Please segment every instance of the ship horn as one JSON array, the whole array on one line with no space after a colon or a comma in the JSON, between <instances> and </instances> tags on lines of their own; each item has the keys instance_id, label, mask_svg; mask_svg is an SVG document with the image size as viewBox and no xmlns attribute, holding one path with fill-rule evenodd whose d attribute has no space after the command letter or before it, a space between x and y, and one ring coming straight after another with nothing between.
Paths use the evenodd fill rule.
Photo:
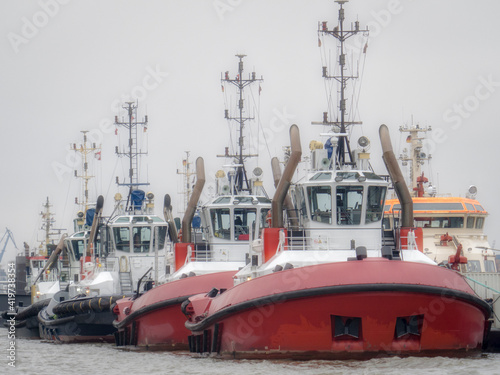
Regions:
<instances>
[{"instance_id":1,"label":"ship horn","mask_svg":"<svg viewBox=\"0 0 500 375\"><path fill-rule=\"evenodd\" d=\"M198 157L196 161L196 171L197 179L184 216L182 222L182 243L191 243L191 223L195 213L198 201L201 195L205 182L205 178L204 161L202 157Z\"/></svg>"},{"instance_id":2,"label":"ship horn","mask_svg":"<svg viewBox=\"0 0 500 375\"><path fill-rule=\"evenodd\" d=\"M300 161L302 152L301 149L299 129L297 125L293 124L290 129L291 155L280 179L272 200L272 208L271 227L276 228L283 228L283 203L285 200L292 178L297 166Z\"/></svg>"},{"instance_id":3,"label":"ship horn","mask_svg":"<svg viewBox=\"0 0 500 375\"><path fill-rule=\"evenodd\" d=\"M287 193L285 197L284 204L287 210L288 215L290 215L291 223L292 227L297 228L298 224L297 215L292 202L290 196L287 191ZM273 157L271 161L272 170L274 181L275 189L278 185L282 176L280 165L279 161L277 157Z\"/></svg>"},{"instance_id":4,"label":"ship horn","mask_svg":"<svg viewBox=\"0 0 500 375\"><path fill-rule=\"evenodd\" d=\"M170 238L173 243L177 243L178 241L178 237L176 228L172 213L172 208L170 195L169 194L165 194L164 199L164 205L163 212L165 220L168 224L169 234Z\"/></svg>"},{"instance_id":5,"label":"ship horn","mask_svg":"<svg viewBox=\"0 0 500 375\"><path fill-rule=\"evenodd\" d=\"M398 198L400 202L402 218L401 225L403 227L413 227L413 202L407 186L394 153L391 142L389 131L386 125L380 125L379 132L383 153L383 159L391 179Z\"/></svg>"}]
</instances>

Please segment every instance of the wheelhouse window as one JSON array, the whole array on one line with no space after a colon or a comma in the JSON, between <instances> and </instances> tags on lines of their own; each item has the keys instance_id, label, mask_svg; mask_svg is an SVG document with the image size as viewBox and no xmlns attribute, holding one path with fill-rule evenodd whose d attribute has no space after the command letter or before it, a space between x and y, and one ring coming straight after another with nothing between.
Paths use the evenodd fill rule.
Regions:
<instances>
[{"instance_id":1,"label":"wheelhouse window","mask_svg":"<svg viewBox=\"0 0 500 375\"><path fill-rule=\"evenodd\" d=\"M250 226L252 226L252 232L255 232L255 225L257 214L255 208L234 208L234 236L235 240L249 240Z\"/></svg>"},{"instance_id":2,"label":"wheelhouse window","mask_svg":"<svg viewBox=\"0 0 500 375\"><path fill-rule=\"evenodd\" d=\"M337 186L336 192L337 222L338 225L358 225L361 221L361 211L363 200L363 186Z\"/></svg>"},{"instance_id":3,"label":"wheelhouse window","mask_svg":"<svg viewBox=\"0 0 500 375\"><path fill-rule=\"evenodd\" d=\"M475 209L473 205L469 203L465 203L466 209L469 211L475 211Z\"/></svg>"},{"instance_id":4,"label":"wheelhouse window","mask_svg":"<svg viewBox=\"0 0 500 375\"><path fill-rule=\"evenodd\" d=\"M133 248L134 253L148 253L150 249L151 239L151 227L147 226L137 226L132 228L133 236Z\"/></svg>"},{"instance_id":5,"label":"wheelhouse window","mask_svg":"<svg viewBox=\"0 0 500 375\"><path fill-rule=\"evenodd\" d=\"M495 262L492 260L484 260L485 273L486 272L496 272L495 266Z\"/></svg>"},{"instance_id":6,"label":"wheelhouse window","mask_svg":"<svg viewBox=\"0 0 500 375\"><path fill-rule=\"evenodd\" d=\"M415 222L417 227L430 228L463 228L464 222L464 217L415 217Z\"/></svg>"},{"instance_id":7,"label":"wheelhouse window","mask_svg":"<svg viewBox=\"0 0 500 375\"><path fill-rule=\"evenodd\" d=\"M78 239L80 240L72 240L71 243L72 248L74 256L76 260L80 260L81 256L83 255L86 250L85 245L85 241L82 239Z\"/></svg>"},{"instance_id":8,"label":"wheelhouse window","mask_svg":"<svg viewBox=\"0 0 500 375\"><path fill-rule=\"evenodd\" d=\"M159 237L153 237L153 245L152 249L154 252L156 241L157 238L158 238L158 250L160 250L164 248L165 246L165 241L167 234L167 226L159 226L158 229L158 236Z\"/></svg>"},{"instance_id":9,"label":"wheelhouse window","mask_svg":"<svg viewBox=\"0 0 500 375\"><path fill-rule=\"evenodd\" d=\"M306 203L306 200L304 196L304 190L301 188L299 188L295 190L295 198L296 200L295 205L299 211L300 217L301 215L302 222L307 219L308 219Z\"/></svg>"},{"instance_id":10,"label":"wheelhouse window","mask_svg":"<svg viewBox=\"0 0 500 375\"><path fill-rule=\"evenodd\" d=\"M229 208L222 208L218 209L210 209L210 216L212 224L212 229L215 237L229 240L231 237L231 217Z\"/></svg>"},{"instance_id":11,"label":"wheelhouse window","mask_svg":"<svg viewBox=\"0 0 500 375\"><path fill-rule=\"evenodd\" d=\"M118 251L130 252L130 231L129 227L114 227L113 230L113 235L116 248L117 252Z\"/></svg>"},{"instance_id":12,"label":"wheelhouse window","mask_svg":"<svg viewBox=\"0 0 500 375\"><path fill-rule=\"evenodd\" d=\"M469 260L467 264L467 272L481 272L480 262L477 260Z\"/></svg>"},{"instance_id":13,"label":"wheelhouse window","mask_svg":"<svg viewBox=\"0 0 500 375\"><path fill-rule=\"evenodd\" d=\"M482 217L478 217L476 220L476 229L482 229L484 224L484 218Z\"/></svg>"},{"instance_id":14,"label":"wheelhouse window","mask_svg":"<svg viewBox=\"0 0 500 375\"><path fill-rule=\"evenodd\" d=\"M383 215L384 204L385 198L386 188L383 186L369 186L368 190L366 216L365 221L367 223L380 221Z\"/></svg>"},{"instance_id":15,"label":"wheelhouse window","mask_svg":"<svg viewBox=\"0 0 500 375\"><path fill-rule=\"evenodd\" d=\"M269 227L269 222L268 224L267 216L270 210L271 209L266 208L262 208L260 211L260 229Z\"/></svg>"},{"instance_id":16,"label":"wheelhouse window","mask_svg":"<svg viewBox=\"0 0 500 375\"><path fill-rule=\"evenodd\" d=\"M309 200L311 219L319 222L331 224L332 220L331 215L332 208L331 187L329 186L311 186L307 188L307 193Z\"/></svg>"},{"instance_id":17,"label":"wheelhouse window","mask_svg":"<svg viewBox=\"0 0 500 375\"><path fill-rule=\"evenodd\" d=\"M474 228L474 222L475 218L473 217L468 217L467 220L467 228L471 229Z\"/></svg>"}]
</instances>

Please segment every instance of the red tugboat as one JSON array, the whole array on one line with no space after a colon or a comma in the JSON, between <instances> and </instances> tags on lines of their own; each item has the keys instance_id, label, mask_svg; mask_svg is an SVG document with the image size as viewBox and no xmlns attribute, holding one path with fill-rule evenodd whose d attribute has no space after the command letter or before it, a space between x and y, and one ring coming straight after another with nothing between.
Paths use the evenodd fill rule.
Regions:
<instances>
[{"instance_id":1,"label":"red tugboat","mask_svg":"<svg viewBox=\"0 0 500 375\"><path fill-rule=\"evenodd\" d=\"M252 260L248 257L249 242L258 237L261 230L266 224L265 219L271 207L271 202L261 187L262 183L259 178L262 172L260 168L254 169L254 179L247 178L244 160L252 155L243 155L243 124L251 118L244 117L242 96L244 87L259 81L253 72L248 80L243 78L243 55L238 55L239 67L236 79L231 79L226 71L221 84L235 85L239 92L239 116L232 117L226 109L226 119L238 121L240 127L239 142L240 152L229 156L229 149L223 157L231 157L234 161L227 179L224 171L218 171L216 175L217 189L215 197L200 208L201 229L192 228L193 219L205 180L203 158L198 158L196 165L197 180L182 222L182 241L174 243L174 252L170 258L169 271L163 279L162 284L142 295L118 301L114 310L117 317L114 324L118 331L115 337L116 344L120 346L130 345L151 350L176 350L188 348L188 339L190 332L185 327L185 317L181 310L181 304L191 296L201 293L205 294L213 288L217 291L232 287L234 283L234 274ZM174 228L172 217L166 219L170 223L169 228ZM175 238L176 234L171 234L171 238Z\"/></svg>"},{"instance_id":2,"label":"red tugboat","mask_svg":"<svg viewBox=\"0 0 500 375\"><path fill-rule=\"evenodd\" d=\"M332 228L332 234L322 231L322 249L317 248L317 228L310 227L312 220L304 224L303 245L295 245L296 237L281 226L263 229L263 264L259 266L248 266L236 275L238 284L229 290L191 297L182 309L188 318L186 325L192 332L190 349L194 352L227 355L236 358L360 358L385 354L410 355L449 354L480 350L489 326L490 307L475 294L460 274L447 268L437 266L416 248L421 232L412 227L411 200L409 196L399 199L410 209L404 213L402 227L396 233L397 247L380 246L381 241L359 236L364 224L341 228ZM297 186L307 191L319 186L340 190L349 187L358 187L364 190L363 199L370 200L369 190L383 185L370 174L366 181L337 182L333 179ZM402 179L391 172L395 187L401 196L408 191ZM336 248L342 240L349 238L356 248ZM383 203L378 196L376 200L379 226ZM306 215L312 215L309 205L313 203L312 198L305 202ZM370 243L377 243L379 250L366 249ZM361 214L366 227L370 215ZM352 171L362 177L369 172ZM380 132L389 134L384 126ZM343 172L331 172L337 177Z\"/></svg>"},{"instance_id":3,"label":"red tugboat","mask_svg":"<svg viewBox=\"0 0 500 375\"><path fill-rule=\"evenodd\" d=\"M326 115L322 124L332 126L326 146L311 141L311 173L294 186L293 195L298 215L298 225L284 226L283 203L301 155L298 127L291 127L291 155L272 201L272 225L263 231L261 245L253 246L252 251L258 258L258 264L249 264L236 274L234 288L191 297L182 309L187 317L186 327L191 330L190 347L191 352L241 358L257 358L330 359L363 358L384 355L429 355L460 354L479 351L489 327L490 307L474 293L462 276L455 271L438 266L421 252L422 238L421 228L413 228L412 201L393 152L387 127L382 124L380 132L385 162L402 207L401 227L394 230L392 241L382 237L382 217L388 182L373 172L367 163L366 138L357 142L364 149L351 153L346 127L354 123L344 121L345 110L344 89L348 77L344 76L344 42L347 37L362 31L357 23L354 31L346 31L343 26L345 1L340 1L339 26L330 31L324 22L320 31L340 39L340 76L328 77L325 67L322 74L327 78L336 78L340 84L339 122L328 122Z\"/></svg>"}]
</instances>

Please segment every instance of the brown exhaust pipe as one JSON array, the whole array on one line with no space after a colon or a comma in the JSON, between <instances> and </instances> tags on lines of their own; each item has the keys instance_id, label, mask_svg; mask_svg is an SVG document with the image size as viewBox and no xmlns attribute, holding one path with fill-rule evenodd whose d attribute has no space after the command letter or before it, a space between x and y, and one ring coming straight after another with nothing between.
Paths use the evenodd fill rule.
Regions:
<instances>
[{"instance_id":1,"label":"brown exhaust pipe","mask_svg":"<svg viewBox=\"0 0 500 375\"><path fill-rule=\"evenodd\" d=\"M287 210L287 212L290 218L292 227L297 228L298 226L297 214L295 210L290 196L287 191L287 193L285 197L284 204ZM275 189L277 187L282 176L281 169L279 161L277 157L273 157L271 160L271 164Z\"/></svg>"},{"instance_id":2,"label":"brown exhaust pipe","mask_svg":"<svg viewBox=\"0 0 500 375\"><path fill-rule=\"evenodd\" d=\"M92 246L96 239L97 233L97 227L101 213L103 207L104 199L102 195L99 195L97 199L95 211L91 228L88 241L87 244L86 252L86 256L92 256L91 246Z\"/></svg>"},{"instance_id":3,"label":"brown exhaust pipe","mask_svg":"<svg viewBox=\"0 0 500 375\"><path fill-rule=\"evenodd\" d=\"M283 203L285 200L294 173L301 158L302 151L301 151L299 127L294 124L290 128L291 155L280 179L272 200L272 208L271 227L276 228L282 228L284 224L283 221Z\"/></svg>"},{"instance_id":4,"label":"brown exhaust pipe","mask_svg":"<svg viewBox=\"0 0 500 375\"><path fill-rule=\"evenodd\" d=\"M172 213L172 208L170 195L169 194L165 194L164 199L164 203L163 212L165 220L168 224L169 235L171 240L174 244L178 242L178 236L177 231Z\"/></svg>"},{"instance_id":5,"label":"brown exhaust pipe","mask_svg":"<svg viewBox=\"0 0 500 375\"><path fill-rule=\"evenodd\" d=\"M406 184L393 150L390 137L389 131L386 125L382 124L379 129L379 133L383 152L383 159L395 189L396 193L401 205L401 214L402 216L401 227L413 227L413 202L410 193Z\"/></svg>"},{"instance_id":6,"label":"brown exhaust pipe","mask_svg":"<svg viewBox=\"0 0 500 375\"><path fill-rule=\"evenodd\" d=\"M201 195L205 182L205 178L204 161L202 157L198 157L196 161L196 171L197 179L193 191L187 206L186 211L182 220L182 243L191 243L191 223L195 213L198 201Z\"/></svg>"},{"instance_id":7,"label":"brown exhaust pipe","mask_svg":"<svg viewBox=\"0 0 500 375\"><path fill-rule=\"evenodd\" d=\"M62 251L64 247L64 241L67 236L67 234L63 234L57 246L52 253L46 263L44 267L40 272L36 279L33 283L33 285L36 284L36 283L47 269L51 270L55 265L55 263L59 255Z\"/></svg>"}]
</instances>

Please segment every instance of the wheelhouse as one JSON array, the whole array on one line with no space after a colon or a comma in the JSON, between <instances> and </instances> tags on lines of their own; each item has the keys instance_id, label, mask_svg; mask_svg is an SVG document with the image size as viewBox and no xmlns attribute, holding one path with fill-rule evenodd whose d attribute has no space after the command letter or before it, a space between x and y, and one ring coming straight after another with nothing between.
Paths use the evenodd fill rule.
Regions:
<instances>
[{"instance_id":1,"label":"wheelhouse","mask_svg":"<svg viewBox=\"0 0 500 375\"><path fill-rule=\"evenodd\" d=\"M108 240L111 246L110 249L112 251L131 254L136 253L146 254L155 251L156 242L158 245L158 250L162 250L165 248L167 232L167 224L164 220L157 216L152 215L148 216L144 215L126 215L115 218L108 226ZM157 235L154 234L157 230Z\"/></svg>"},{"instance_id":2,"label":"wheelhouse","mask_svg":"<svg viewBox=\"0 0 500 375\"><path fill-rule=\"evenodd\" d=\"M313 227L317 226L324 227L344 227L374 225L379 227L382 219L387 186L387 182L382 178L371 172L352 171L346 172L322 171L311 176L306 182L302 183L295 188L295 201L302 223L307 227Z\"/></svg>"},{"instance_id":3,"label":"wheelhouse","mask_svg":"<svg viewBox=\"0 0 500 375\"><path fill-rule=\"evenodd\" d=\"M485 219L488 214L479 202L473 199L456 197L422 198L414 197L413 201L414 219L416 227L440 229L438 228L477 230L482 231L484 225ZM389 199L384 208L384 227L389 230L398 219L401 208L398 199Z\"/></svg>"},{"instance_id":4,"label":"wheelhouse","mask_svg":"<svg viewBox=\"0 0 500 375\"><path fill-rule=\"evenodd\" d=\"M271 200L265 197L259 196L222 196L217 198L211 203L202 208L202 219L204 230L209 233L209 238L213 237L214 241L232 241L236 242L249 241L251 232L253 238L258 237L261 229L267 226L266 218L271 206Z\"/></svg>"},{"instance_id":5,"label":"wheelhouse","mask_svg":"<svg viewBox=\"0 0 500 375\"><path fill-rule=\"evenodd\" d=\"M483 228L488 213L478 201L470 198L456 197L413 197L414 220L415 226L423 228L424 242L423 252L438 263L447 264L449 256L456 253L460 244L462 248L462 253L467 259L467 264L461 265L461 272L496 272L497 269L495 255L489 248L487 237L484 233ZM398 199L391 199L386 202L383 222L384 232L388 234L398 222L401 208Z\"/></svg>"}]
</instances>

